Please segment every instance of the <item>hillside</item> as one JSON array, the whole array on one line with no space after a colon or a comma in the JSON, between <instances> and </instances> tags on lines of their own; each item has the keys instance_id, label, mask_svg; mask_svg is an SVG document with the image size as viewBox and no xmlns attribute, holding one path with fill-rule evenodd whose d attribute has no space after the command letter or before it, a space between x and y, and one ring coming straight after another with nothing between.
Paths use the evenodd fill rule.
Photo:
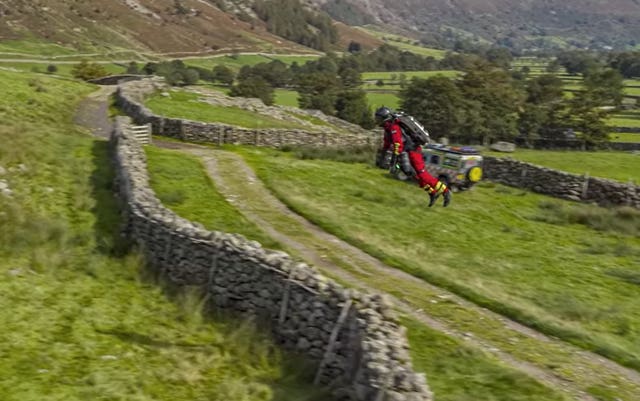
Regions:
<instances>
[{"instance_id":1,"label":"hillside","mask_svg":"<svg viewBox=\"0 0 640 401\"><path fill-rule=\"evenodd\" d=\"M316 52L312 49L267 32L267 26L251 10L252 1L178 0L124 0L105 2L99 0L75 1L70 5L64 0L7 0L0 3L0 41L27 39L54 43L86 52L128 50L150 53L166 53L171 56L182 56L194 53L266 52L297 53ZM366 48L373 48L382 43L379 39L341 23L335 23L339 37L334 50L344 50L351 41L356 41Z\"/></svg>"},{"instance_id":2,"label":"hillside","mask_svg":"<svg viewBox=\"0 0 640 401\"><path fill-rule=\"evenodd\" d=\"M277 50L303 52L312 50L268 33L264 25L255 20L244 22L234 14L224 12L217 8L214 1L194 0L125 0L104 2L99 0L76 1L72 2L61 0L7 0L0 3L0 40L19 39L38 39L76 48L81 50L130 49L146 52L187 54L193 52L272 51Z\"/></svg>"},{"instance_id":3,"label":"hillside","mask_svg":"<svg viewBox=\"0 0 640 401\"><path fill-rule=\"evenodd\" d=\"M445 2L430 0L369 0L365 2L354 0L308 0L301 3L326 12L339 22L336 26L339 38L331 50L344 50L352 40L368 49L380 45L380 39L357 30L353 26L374 25L383 26L384 30L399 33L432 46L451 49L460 41L481 44L496 43L519 50L566 48L637 48L640 35L640 4L638 0L585 1L571 0L567 1L547 0L543 2L504 0L452 0ZM6 0L0 3L0 41L14 39L37 39L85 50L115 50L123 48L146 52L180 54L199 52L217 53L238 51L307 52L312 50L268 32L266 24L252 11L255 0L119 0L107 2L92 0L67 2L63 0ZM315 27L308 27L309 32L314 32Z\"/></svg>"},{"instance_id":4,"label":"hillside","mask_svg":"<svg viewBox=\"0 0 640 401\"><path fill-rule=\"evenodd\" d=\"M485 40L520 49L564 47L576 46L602 48L608 46L616 48L635 47L640 36L640 2L636 0L565 0L525 1L503 0L451 0L447 1L427 0L369 0L365 2L354 0L312 0L337 19L350 23L366 24L372 21L408 31L429 44L452 45L456 40L463 39L480 42Z\"/></svg>"}]
</instances>

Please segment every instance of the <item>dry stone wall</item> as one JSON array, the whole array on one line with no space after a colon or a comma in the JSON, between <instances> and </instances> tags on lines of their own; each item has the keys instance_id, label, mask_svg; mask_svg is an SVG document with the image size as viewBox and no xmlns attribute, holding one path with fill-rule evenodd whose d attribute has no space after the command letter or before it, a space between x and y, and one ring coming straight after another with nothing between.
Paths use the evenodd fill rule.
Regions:
<instances>
[{"instance_id":1,"label":"dry stone wall","mask_svg":"<svg viewBox=\"0 0 640 401\"><path fill-rule=\"evenodd\" d=\"M151 124L153 134L160 135L193 142L208 142L218 144L230 144L281 147L285 145L338 146L357 146L377 144L380 140L380 134L364 130L357 126L341 121L339 127L344 132L337 132L328 128L322 132L307 131L300 129L273 129L267 128L253 129L245 128L218 123L208 123L179 119L170 118L156 115L143 105L144 97L149 94L164 87L161 81L150 79L138 80L120 84L116 93L116 103L123 112L133 119L136 124ZM331 118L331 123L336 123L339 119Z\"/></svg>"},{"instance_id":2,"label":"dry stone wall","mask_svg":"<svg viewBox=\"0 0 640 401\"><path fill-rule=\"evenodd\" d=\"M500 158L484 156L483 168L485 178L505 184L560 198L583 202L592 202L602 206L630 206L640 209L640 187L632 183L623 183L606 179L568 173L547 168L507 158Z\"/></svg>"},{"instance_id":3,"label":"dry stone wall","mask_svg":"<svg viewBox=\"0 0 640 401\"><path fill-rule=\"evenodd\" d=\"M144 152L140 144L123 129L129 118L118 116L111 139L117 173L117 187L123 203L124 232L143 252L150 266L177 286L199 286L205 290L210 306L232 310L268 322L275 337L284 347L304 354L317 365L316 383L332 388L337 400L372 401L422 401L433 400L425 376L414 372L411 365L405 330L397 321L390 303L383 296L366 294L342 287L306 264L294 262L286 253L266 249L240 235L207 230L178 216L163 206L150 188Z\"/></svg>"}]
</instances>

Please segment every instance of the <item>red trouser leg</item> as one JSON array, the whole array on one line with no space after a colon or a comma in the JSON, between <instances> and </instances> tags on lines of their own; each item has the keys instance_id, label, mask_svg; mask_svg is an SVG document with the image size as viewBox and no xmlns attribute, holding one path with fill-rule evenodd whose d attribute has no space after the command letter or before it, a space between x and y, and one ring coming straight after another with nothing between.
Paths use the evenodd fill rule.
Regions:
<instances>
[{"instance_id":1,"label":"red trouser leg","mask_svg":"<svg viewBox=\"0 0 640 401\"><path fill-rule=\"evenodd\" d=\"M417 177L420 187L423 188L428 185L434 187L438 183L438 179L429 174L425 169L425 165L423 157L421 151L408 151L410 162L412 166L416 172Z\"/></svg>"}]
</instances>

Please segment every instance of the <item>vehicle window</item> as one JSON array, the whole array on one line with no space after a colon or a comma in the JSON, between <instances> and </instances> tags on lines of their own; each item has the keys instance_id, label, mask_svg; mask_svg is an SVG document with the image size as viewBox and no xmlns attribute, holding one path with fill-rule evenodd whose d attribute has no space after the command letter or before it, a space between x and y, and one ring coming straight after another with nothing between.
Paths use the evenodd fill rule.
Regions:
<instances>
[{"instance_id":1,"label":"vehicle window","mask_svg":"<svg viewBox=\"0 0 640 401\"><path fill-rule=\"evenodd\" d=\"M454 169L458 169L460 165L460 160L456 158L450 157L445 157L443 164L443 166Z\"/></svg>"}]
</instances>

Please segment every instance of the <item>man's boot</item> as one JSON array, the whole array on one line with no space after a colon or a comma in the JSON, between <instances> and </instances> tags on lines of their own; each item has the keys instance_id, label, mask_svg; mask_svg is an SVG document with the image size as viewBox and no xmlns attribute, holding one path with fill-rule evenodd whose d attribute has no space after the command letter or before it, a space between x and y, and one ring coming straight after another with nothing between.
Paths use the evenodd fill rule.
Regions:
<instances>
[{"instance_id":1,"label":"man's boot","mask_svg":"<svg viewBox=\"0 0 640 401\"><path fill-rule=\"evenodd\" d=\"M428 207L432 207L435 203L438 198L439 198L439 194L434 189L434 188L429 185L424 185L426 186L422 188L429 194L430 200L428 206Z\"/></svg>"},{"instance_id":2,"label":"man's boot","mask_svg":"<svg viewBox=\"0 0 640 401\"><path fill-rule=\"evenodd\" d=\"M436 202L440 195L435 192L430 192L432 193L429 193L430 200L428 206L428 207L432 207Z\"/></svg>"},{"instance_id":3,"label":"man's boot","mask_svg":"<svg viewBox=\"0 0 640 401\"><path fill-rule=\"evenodd\" d=\"M447 207L451 201L452 197L451 192L448 188L444 193L443 196L444 198L443 207Z\"/></svg>"}]
</instances>

